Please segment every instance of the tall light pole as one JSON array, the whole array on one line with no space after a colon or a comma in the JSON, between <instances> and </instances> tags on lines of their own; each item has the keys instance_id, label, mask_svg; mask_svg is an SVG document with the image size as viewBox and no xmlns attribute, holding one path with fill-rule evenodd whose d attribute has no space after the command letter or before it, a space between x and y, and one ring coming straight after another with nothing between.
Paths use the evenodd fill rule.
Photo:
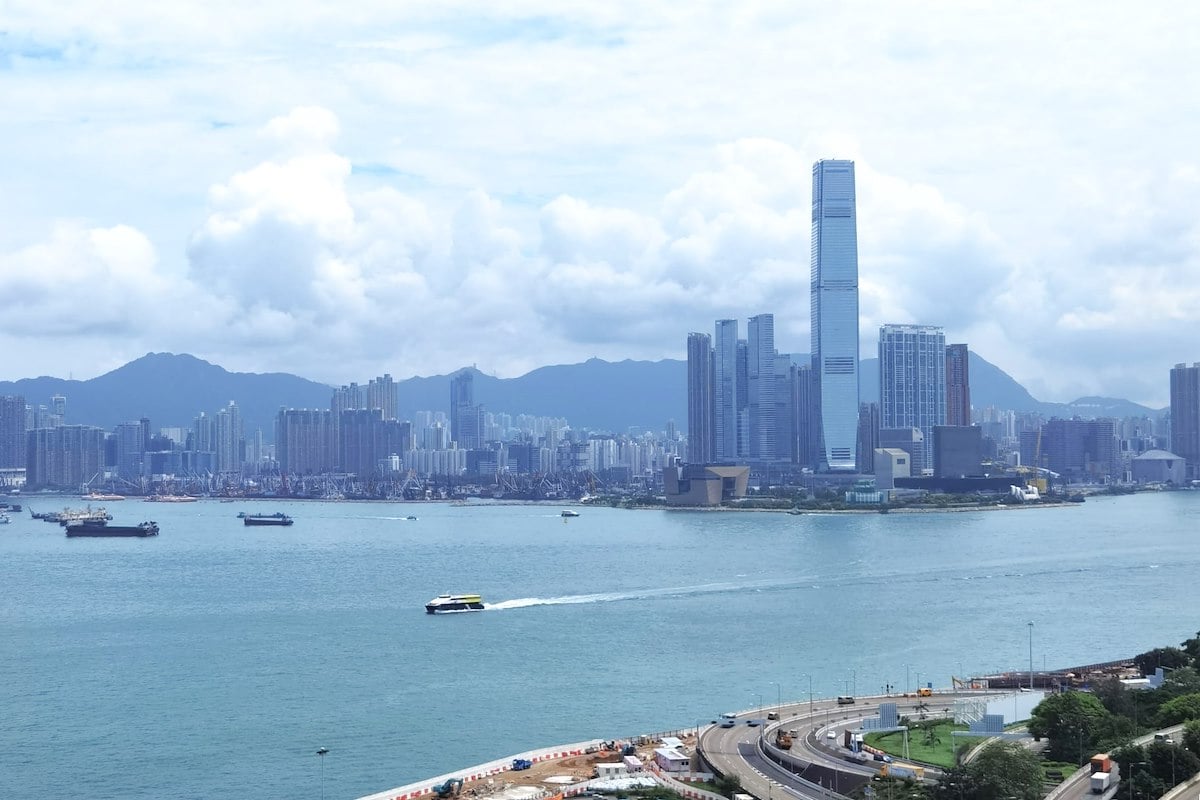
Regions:
<instances>
[{"instance_id":1,"label":"tall light pole","mask_svg":"<svg viewBox=\"0 0 1200 800\"><path fill-rule=\"evenodd\" d=\"M910 665L906 663L905 665L906 669L906 675L905 694L907 695L910 690L910 677L909 673L910 669Z\"/></svg>"},{"instance_id":2,"label":"tall light pole","mask_svg":"<svg viewBox=\"0 0 1200 800\"><path fill-rule=\"evenodd\" d=\"M813 720L812 719L814 713L813 706L813 697L812 678L811 674L806 674L808 681L808 694L810 710L810 724Z\"/></svg>"},{"instance_id":3,"label":"tall light pole","mask_svg":"<svg viewBox=\"0 0 1200 800\"><path fill-rule=\"evenodd\" d=\"M1029 687L1031 692L1034 688L1033 673L1033 656L1032 637L1034 625L1033 621L1028 621L1029 639Z\"/></svg>"},{"instance_id":4,"label":"tall light pole","mask_svg":"<svg viewBox=\"0 0 1200 800\"><path fill-rule=\"evenodd\" d=\"M856 669L852 669L852 688L851 692L852 696L857 696L856 685Z\"/></svg>"},{"instance_id":5,"label":"tall light pole","mask_svg":"<svg viewBox=\"0 0 1200 800\"><path fill-rule=\"evenodd\" d=\"M777 700L776 711L782 717L781 685L780 682L773 681L769 682L777 687Z\"/></svg>"},{"instance_id":6,"label":"tall light pole","mask_svg":"<svg viewBox=\"0 0 1200 800\"><path fill-rule=\"evenodd\" d=\"M325 755L330 751L324 747L320 747L316 752L320 760L320 794L321 800L324 800L323 785L323 763Z\"/></svg>"}]
</instances>

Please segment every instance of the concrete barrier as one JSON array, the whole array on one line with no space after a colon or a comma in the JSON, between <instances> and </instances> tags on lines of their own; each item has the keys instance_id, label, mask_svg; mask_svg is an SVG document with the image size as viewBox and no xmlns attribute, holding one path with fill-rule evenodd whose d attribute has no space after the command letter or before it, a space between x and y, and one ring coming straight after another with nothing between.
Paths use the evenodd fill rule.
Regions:
<instances>
[{"instance_id":1,"label":"concrete barrier","mask_svg":"<svg viewBox=\"0 0 1200 800\"><path fill-rule=\"evenodd\" d=\"M1186 798L1191 798L1194 792L1200 798L1200 773L1188 780L1176 786L1163 795L1161 800L1186 800Z\"/></svg>"}]
</instances>

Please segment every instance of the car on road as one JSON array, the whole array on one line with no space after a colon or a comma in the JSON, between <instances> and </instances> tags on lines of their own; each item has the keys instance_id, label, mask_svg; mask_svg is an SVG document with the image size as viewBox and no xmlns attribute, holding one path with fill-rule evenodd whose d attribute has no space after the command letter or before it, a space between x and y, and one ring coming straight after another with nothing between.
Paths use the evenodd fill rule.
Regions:
<instances>
[{"instance_id":1,"label":"car on road","mask_svg":"<svg viewBox=\"0 0 1200 800\"><path fill-rule=\"evenodd\" d=\"M778 712L773 711L768 713L767 718L768 720L773 721L778 720L780 717Z\"/></svg>"},{"instance_id":2,"label":"car on road","mask_svg":"<svg viewBox=\"0 0 1200 800\"><path fill-rule=\"evenodd\" d=\"M837 731L832 729L826 732L826 739L833 740L837 739Z\"/></svg>"},{"instance_id":3,"label":"car on road","mask_svg":"<svg viewBox=\"0 0 1200 800\"><path fill-rule=\"evenodd\" d=\"M747 720L747 725L752 726L750 727L755 727L759 726L763 724L763 720L751 718Z\"/></svg>"}]
</instances>

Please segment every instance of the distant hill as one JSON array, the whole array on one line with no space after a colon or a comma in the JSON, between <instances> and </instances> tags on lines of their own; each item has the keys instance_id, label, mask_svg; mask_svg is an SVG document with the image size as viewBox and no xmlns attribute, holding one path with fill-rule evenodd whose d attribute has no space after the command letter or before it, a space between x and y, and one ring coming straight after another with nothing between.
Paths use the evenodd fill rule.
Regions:
<instances>
[{"instance_id":1,"label":"distant hill","mask_svg":"<svg viewBox=\"0 0 1200 800\"><path fill-rule=\"evenodd\" d=\"M148 417L154 430L171 426L189 427L201 411L211 415L231 401L237 402L247 434L261 428L267 440L273 440L275 415L281 405L300 408L329 408L331 387L285 373L234 373L187 354L150 353L108 373L86 381L43 377L0 383L0 394L22 394L30 405L48 404L52 395L61 394L67 398L67 421L71 424L88 424L110 429L120 423Z\"/></svg>"},{"instance_id":2,"label":"distant hill","mask_svg":"<svg viewBox=\"0 0 1200 800\"><path fill-rule=\"evenodd\" d=\"M667 421L673 419L680 431L686 430L686 362L681 360L607 362L599 359L591 359L583 363L542 367L516 378L504 379L489 376L473 369L475 402L483 404L487 410L541 416L565 417L572 426L619 432L633 426L657 431L664 429ZM398 383L402 416L410 416L414 410L448 409L450 379L452 374L408 379Z\"/></svg>"},{"instance_id":3,"label":"distant hill","mask_svg":"<svg viewBox=\"0 0 1200 800\"><path fill-rule=\"evenodd\" d=\"M248 434L260 428L268 440L273 439L273 421L280 406L295 408L329 408L332 387L285 373L234 373L190 355L152 353L87 382L45 377L0 383L0 394L22 394L31 405L48 404L52 394L66 395L68 422L111 427L146 415L155 429L170 426L189 427L201 410L211 415L232 400L238 404ZM678 360L608 362L594 359L578 364L541 367L519 377L504 380L475 371L475 400L490 411L563 417L575 428L623 432L632 427L659 431L672 419L680 431L686 431L686 361ZM1067 404L1041 403L1005 372L973 352L970 356L972 404L1069 417L1161 415L1158 411L1122 399L1086 397ZM450 377L455 373L397 381L401 418L410 418L418 410L448 410ZM862 401L878 400L878 359L864 359L859 366ZM803 364L808 356L795 356Z\"/></svg>"}]
</instances>

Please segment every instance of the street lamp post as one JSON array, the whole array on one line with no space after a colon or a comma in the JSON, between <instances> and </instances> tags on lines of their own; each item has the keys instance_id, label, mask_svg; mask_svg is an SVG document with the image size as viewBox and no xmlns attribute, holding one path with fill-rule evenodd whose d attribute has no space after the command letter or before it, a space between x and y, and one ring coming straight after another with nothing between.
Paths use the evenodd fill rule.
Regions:
<instances>
[{"instance_id":1,"label":"street lamp post","mask_svg":"<svg viewBox=\"0 0 1200 800\"><path fill-rule=\"evenodd\" d=\"M808 694L810 710L810 721L811 723L814 712L813 707L813 697L812 678L811 674L806 674L808 681Z\"/></svg>"},{"instance_id":2,"label":"street lamp post","mask_svg":"<svg viewBox=\"0 0 1200 800\"><path fill-rule=\"evenodd\" d=\"M910 674L909 676L910 665L906 663L905 665L906 669L906 675L905 694L907 695L910 690Z\"/></svg>"},{"instance_id":3,"label":"street lamp post","mask_svg":"<svg viewBox=\"0 0 1200 800\"><path fill-rule=\"evenodd\" d=\"M1034 625L1033 621L1028 621L1029 639L1029 687L1032 692L1033 689L1033 656L1032 637Z\"/></svg>"},{"instance_id":4,"label":"street lamp post","mask_svg":"<svg viewBox=\"0 0 1200 800\"><path fill-rule=\"evenodd\" d=\"M856 686L856 669L852 669L852 689L851 693L853 697L857 695Z\"/></svg>"},{"instance_id":5,"label":"street lamp post","mask_svg":"<svg viewBox=\"0 0 1200 800\"><path fill-rule=\"evenodd\" d=\"M321 800L324 800L323 785L323 763L325 755L330 751L324 747L320 747L315 753L319 756L320 764L320 794Z\"/></svg>"},{"instance_id":6,"label":"street lamp post","mask_svg":"<svg viewBox=\"0 0 1200 800\"><path fill-rule=\"evenodd\" d=\"M777 690L777 698L776 713L782 716L781 684L781 683L774 681L770 681L771 684L776 686Z\"/></svg>"}]
</instances>

